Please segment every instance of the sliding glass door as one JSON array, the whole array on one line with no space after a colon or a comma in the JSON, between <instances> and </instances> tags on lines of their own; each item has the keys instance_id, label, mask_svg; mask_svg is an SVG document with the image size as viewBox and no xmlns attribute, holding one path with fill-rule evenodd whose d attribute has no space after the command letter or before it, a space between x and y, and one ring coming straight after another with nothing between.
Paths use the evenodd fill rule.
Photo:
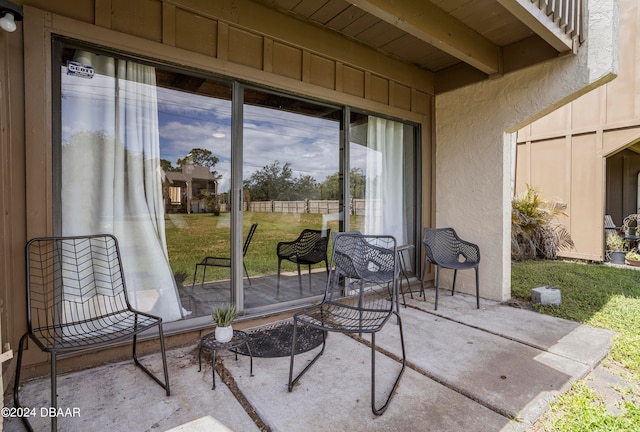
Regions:
<instances>
[{"instance_id":1,"label":"sliding glass door","mask_svg":"<svg viewBox=\"0 0 640 432\"><path fill-rule=\"evenodd\" d=\"M339 174L341 119L342 109L277 94L254 88L244 88L242 141L243 145L242 176L244 197L243 217L244 225L258 224L256 235L245 259L253 268L249 271L262 276L252 279L251 285L244 283L244 305L247 310L264 308L274 303L301 303L310 297L322 295L325 289L329 256L330 233L339 230L339 203L337 193L338 182L333 181Z\"/></svg>"},{"instance_id":2,"label":"sliding glass door","mask_svg":"<svg viewBox=\"0 0 640 432\"><path fill-rule=\"evenodd\" d=\"M394 235L398 246L406 246L403 258L404 268L408 273L415 273L415 247L418 241L419 231L417 204L418 187L417 152L417 128L413 125L376 116L352 112L350 115L349 144L349 187L350 229L373 235Z\"/></svg>"},{"instance_id":3,"label":"sliding glass door","mask_svg":"<svg viewBox=\"0 0 640 432\"><path fill-rule=\"evenodd\" d=\"M54 234L81 235L102 232L115 234L120 243L130 298L135 307L162 316L166 321L209 316L213 306L233 302L244 313L256 313L309 303L324 293L331 250L331 234L343 230L357 230L370 234L393 234L400 244L415 244L417 225L417 127L405 123L350 111L347 107L328 104L266 90L230 80L136 60L58 40L53 48L56 66L54 102L61 108L53 111L57 139L54 144Z\"/></svg>"}]
</instances>

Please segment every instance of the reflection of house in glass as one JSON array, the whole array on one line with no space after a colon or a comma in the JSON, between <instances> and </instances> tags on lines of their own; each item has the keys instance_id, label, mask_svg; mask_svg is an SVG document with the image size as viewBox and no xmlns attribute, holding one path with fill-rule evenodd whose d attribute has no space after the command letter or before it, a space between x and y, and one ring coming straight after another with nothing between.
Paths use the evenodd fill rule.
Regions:
<instances>
[{"instance_id":1,"label":"reflection of house in glass","mask_svg":"<svg viewBox=\"0 0 640 432\"><path fill-rule=\"evenodd\" d=\"M214 210L214 199L217 192L217 182L214 176L207 167L201 166L187 165L182 167L182 171L170 172L164 172L164 185L163 192L166 210L167 212L180 213L202 213Z\"/></svg>"}]
</instances>

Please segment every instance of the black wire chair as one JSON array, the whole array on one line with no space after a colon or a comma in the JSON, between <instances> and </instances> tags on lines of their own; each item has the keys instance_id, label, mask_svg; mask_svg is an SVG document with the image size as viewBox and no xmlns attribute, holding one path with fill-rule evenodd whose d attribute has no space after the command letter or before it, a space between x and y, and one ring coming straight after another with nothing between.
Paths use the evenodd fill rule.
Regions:
<instances>
[{"instance_id":1,"label":"black wire chair","mask_svg":"<svg viewBox=\"0 0 640 432\"><path fill-rule=\"evenodd\" d=\"M201 284L203 288L205 279L207 267L218 267L231 268L231 259L228 257L219 257L207 256L198 263L196 265L192 285L192 291L194 287L197 277L198 268L203 267L203 270ZM243 268L249 284L251 287L251 282L244 259L247 253L252 240L252 238L259 224L255 223L251 226L243 245Z\"/></svg>"},{"instance_id":2,"label":"black wire chair","mask_svg":"<svg viewBox=\"0 0 640 432\"><path fill-rule=\"evenodd\" d=\"M99 348L120 340L133 339L133 362L158 383L170 396L170 390L161 317L134 310L129 303L117 240L113 235L94 235L90 236L37 238L30 240L26 246L27 320L28 329L19 342L14 389L14 407L20 407L19 394L21 363L26 340L30 337L41 350L50 354L51 370L51 407L57 408L57 373L56 366L58 354L68 353L89 348ZM139 361L136 352L137 334L157 326L163 363L164 383ZM51 419L51 431L57 430L57 420L54 415ZM27 417L21 417L28 430L33 430Z\"/></svg>"},{"instance_id":3,"label":"black wire chair","mask_svg":"<svg viewBox=\"0 0 640 432\"><path fill-rule=\"evenodd\" d=\"M399 313L394 310L394 301L397 305L399 271L395 239L390 236L371 236L358 233L335 233L329 277L323 301L294 315L294 324L288 388L290 393L296 383L319 358L323 354L326 343L326 332L357 333L371 333L372 362L371 369L371 406L374 414L381 415L388 407L406 367L406 360L402 324ZM402 367L383 405L377 408L375 401L375 358L376 350L375 335L389 320L392 314L397 315L402 351ZM298 326L306 325L323 330L324 337L321 350L305 368L294 378L293 374Z\"/></svg>"},{"instance_id":4,"label":"black wire chair","mask_svg":"<svg viewBox=\"0 0 640 432\"><path fill-rule=\"evenodd\" d=\"M322 230L304 229L294 241L278 243L276 252L278 257L277 296L279 295L281 267L282 260L286 260L296 264L298 273L298 280L300 288L300 293L302 293L302 282L300 265L307 265L309 270L309 288L311 291L311 266L324 261L327 272L329 274L327 251L330 233L331 229Z\"/></svg>"},{"instance_id":5,"label":"black wire chair","mask_svg":"<svg viewBox=\"0 0 640 432\"><path fill-rule=\"evenodd\" d=\"M460 239L453 228L425 228L424 231L423 243L425 247L425 255L422 274L423 274L420 293L424 296L424 282L427 263L430 262L437 266L435 286L436 290L435 303L435 310L437 310L438 302L440 271L441 268L454 269L454 274L451 292L452 297L454 295L457 272L458 270L475 269L476 295L477 308L479 308L479 275L480 251L478 245Z\"/></svg>"}]
</instances>

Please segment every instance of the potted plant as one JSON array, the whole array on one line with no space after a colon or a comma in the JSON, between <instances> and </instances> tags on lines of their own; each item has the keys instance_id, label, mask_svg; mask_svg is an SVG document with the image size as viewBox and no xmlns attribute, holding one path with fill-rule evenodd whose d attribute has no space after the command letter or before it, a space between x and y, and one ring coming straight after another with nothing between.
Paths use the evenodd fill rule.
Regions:
<instances>
[{"instance_id":1,"label":"potted plant","mask_svg":"<svg viewBox=\"0 0 640 432\"><path fill-rule=\"evenodd\" d=\"M229 342L233 337L232 321L237 317L237 312L234 305L226 304L219 307L214 307L212 311L212 319L216 325L215 332L215 338L220 342Z\"/></svg>"},{"instance_id":2,"label":"potted plant","mask_svg":"<svg viewBox=\"0 0 640 432\"><path fill-rule=\"evenodd\" d=\"M626 244L624 240L621 236L616 234L611 233L606 236L607 255L610 262L617 264L625 264L625 258Z\"/></svg>"},{"instance_id":3,"label":"potted plant","mask_svg":"<svg viewBox=\"0 0 640 432\"><path fill-rule=\"evenodd\" d=\"M625 257L628 264L634 266L640 266L640 253L637 252L639 251L633 250L626 253Z\"/></svg>"}]
</instances>

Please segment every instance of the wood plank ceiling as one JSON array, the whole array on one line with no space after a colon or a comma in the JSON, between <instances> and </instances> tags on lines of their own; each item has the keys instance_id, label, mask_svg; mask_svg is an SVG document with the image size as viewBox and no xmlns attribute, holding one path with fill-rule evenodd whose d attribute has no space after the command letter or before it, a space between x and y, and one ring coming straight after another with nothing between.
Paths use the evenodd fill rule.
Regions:
<instances>
[{"instance_id":1,"label":"wood plank ceiling","mask_svg":"<svg viewBox=\"0 0 640 432\"><path fill-rule=\"evenodd\" d=\"M318 0L255 0L302 20L330 29L390 56L415 65L434 74L436 94L445 92L475 82L504 74L571 52L573 47L555 43L545 34L537 34L532 29L531 20L520 19L509 11L529 6L536 0Z\"/></svg>"}]
</instances>

